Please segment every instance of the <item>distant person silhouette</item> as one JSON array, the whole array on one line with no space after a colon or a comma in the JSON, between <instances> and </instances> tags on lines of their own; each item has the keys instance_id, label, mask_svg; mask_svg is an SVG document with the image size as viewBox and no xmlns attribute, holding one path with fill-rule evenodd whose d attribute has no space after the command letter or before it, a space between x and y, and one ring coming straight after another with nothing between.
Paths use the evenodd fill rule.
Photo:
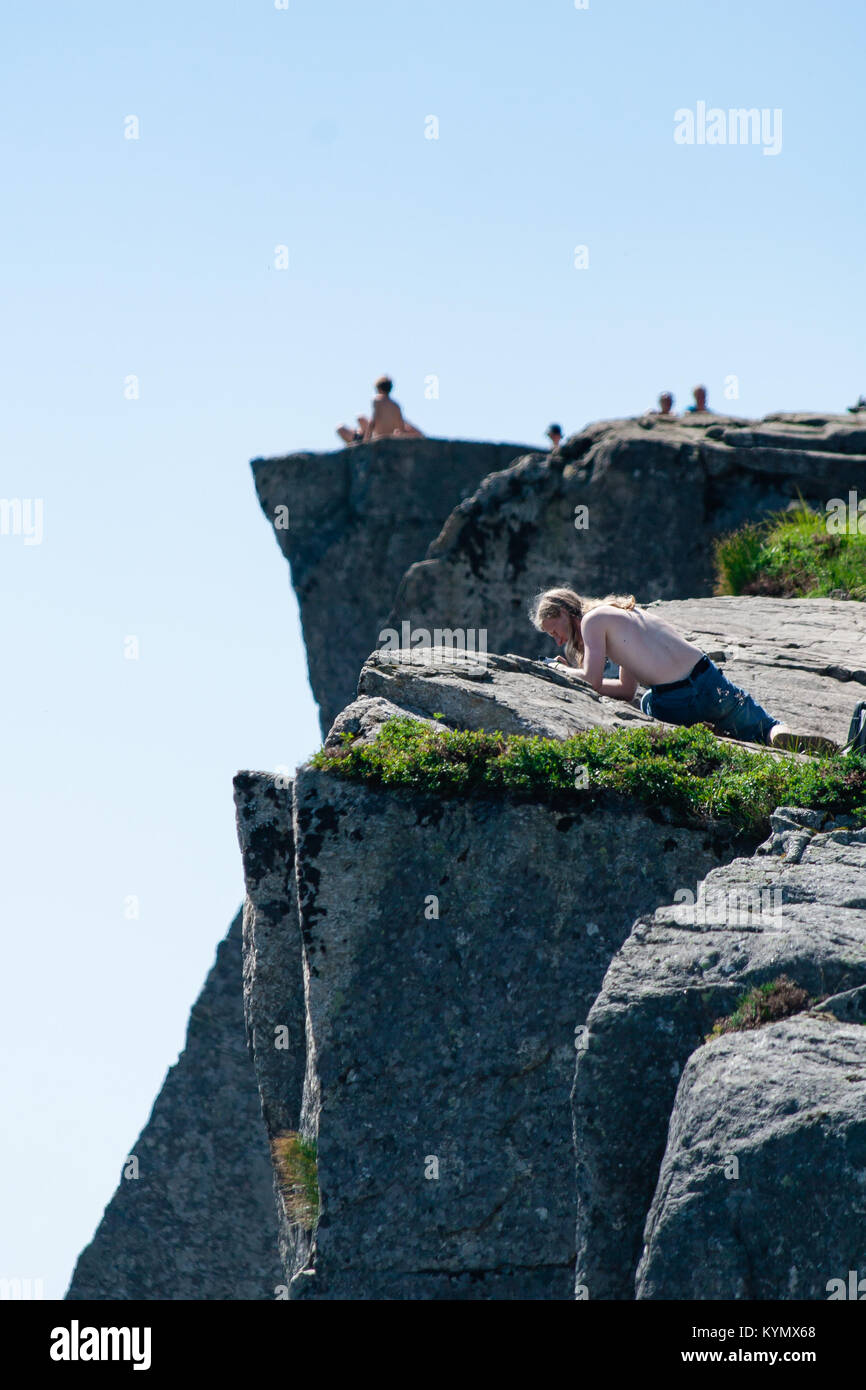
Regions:
<instances>
[{"instance_id":1,"label":"distant person silhouette","mask_svg":"<svg viewBox=\"0 0 866 1390\"><path fill-rule=\"evenodd\" d=\"M388 376L382 376L375 383L375 389L377 393L372 402L372 413L364 434L364 442L379 438L398 436L424 437L421 431L405 419L398 403L392 399L393 382Z\"/></svg>"},{"instance_id":2,"label":"distant person silhouette","mask_svg":"<svg viewBox=\"0 0 866 1390\"><path fill-rule=\"evenodd\" d=\"M659 409L649 412L652 415L672 417L675 415L673 408L675 398L671 392L663 392L659 398Z\"/></svg>"},{"instance_id":3,"label":"distant person silhouette","mask_svg":"<svg viewBox=\"0 0 866 1390\"><path fill-rule=\"evenodd\" d=\"M861 394L856 404L847 408L850 413L858 413L866 410L866 398Z\"/></svg>"},{"instance_id":4,"label":"distant person silhouette","mask_svg":"<svg viewBox=\"0 0 866 1390\"><path fill-rule=\"evenodd\" d=\"M708 393L706 387L702 386L698 386L693 389L694 404L687 406L687 413L713 413L709 408L707 404Z\"/></svg>"},{"instance_id":5,"label":"distant person silhouette","mask_svg":"<svg viewBox=\"0 0 866 1390\"><path fill-rule=\"evenodd\" d=\"M558 423L551 424L545 434L551 442L552 449L556 449L561 444L563 437L562 429Z\"/></svg>"}]
</instances>

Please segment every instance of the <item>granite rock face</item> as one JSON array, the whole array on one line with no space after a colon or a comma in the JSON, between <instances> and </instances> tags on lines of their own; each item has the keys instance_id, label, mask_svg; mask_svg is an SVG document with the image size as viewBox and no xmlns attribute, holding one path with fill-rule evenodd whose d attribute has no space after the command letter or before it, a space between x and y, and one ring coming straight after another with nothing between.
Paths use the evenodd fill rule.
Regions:
<instances>
[{"instance_id":1,"label":"granite rock face","mask_svg":"<svg viewBox=\"0 0 866 1390\"><path fill-rule=\"evenodd\" d=\"M799 1015L754 1031L728 1034L693 1052L683 1072L672 1113L667 1146L646 1228L644 1253L638 1269L636 1289L638 1299L711 1299L824 1300L848 1287L850 1270L866 1272L866 1031L861 1024L842 1024L825 1015Z\"/></svg>"},{"instance_id":2,"label":"granite rock face","mask_svg":"<svg viewBox=\"0 0 866 1390\"><path fill-rule=\"evenodd\" d=\"M713 592L713 539L803 497L822 510L831 497L866 496L866 426L856 417L791 414L750 421L716 415L688 416L669 422L649 417L595 423L551 453L534 452L517 445L489 445L439 440L389 440L327 454L300 454L252 463L259 498L292 571L307 646L310 683L320 707L322 735L355 694L357 676L366 657L381 644L380 632L459 631L491 651L520 653L530 658L553 654L551 642L527 623L526 611L536 591L563 582L592 597L628 589L642 602L707 597Z\"/></svg>"},{"instance_id":3,"label":"granite rock face","mask_svg":"<svg viewBox=\"0 0 866 1390\"><path fill-rule=\"evenodd\" d=\"M79 1258L66 1296L67 1300L270 1300L282 1280L273 1197L273 1176L255 1074L244 1041L241 917L238 913L217 952L216 961L191 1012L185 1049L168 1073L144 1129L129 1152L138 1162L138 1177L122 1177L93 1238Z\"/></svg>"},{"instance_id":4,"label":"granite rock face","mask_svg":"<svg viewBox=\"0 0 866 1390\"><path fill-rule=\"evenodd\" d=\"M525 613L536 591L564 583L589 596L632 591L640 602L709 596L713 591L713 539L795 501L799 493L822 510L831 497L846 498L851 488L866 496L866 428L853 417L812 417L796 414L752 422L705 416L666 423L652 419L597 422L549 455L518 460L508 469L485 480L475 494L456 508L423 559L418 558L408 571L394 600L388 626L424 629L447 626L486 631L488 650L520 652L529 657L551 653L551 643L528 624Z\"/></svg>"},{"instance_id":5,"label":"granite rock face","mask_svg":"<svg viewBox=\"0 0 866 1390\"><path fill-rule=\"evenodd\" d=\"M412 650L372 653L362 670L358 685L359 697L352 708L375 721L375 711L363 702L377 700L393 712L428 718L440 714L438 722L452 728L498 730L504 733L564 738L591 727L621 727L636 723L653 723L635 705L601 696L585 682L557 667L517 656L488 654L483 658L472 654L431 649L430 655Z\"/></svg>"},{"instance_id":6,"label":"granite rock face","mask_svg":"<svg viewBox=\"0 0 866 1390\"><path fill-rule=\"evenodd\" d=\"M778 808L764 846L675 823L666 812L599 799L579 806L377 790L305 767L290 786L267 772L238 773L234 792L247 895L192 1013L187 1041L134 1148L141 1176L122 1180L74 1274L68 1299L499 1299L824 1298L827 1280L866 1266L858 1233L845 1240L845 1210L863 1226L862 1023L866 1017L866 830L797 808ZM573 675L534 659L554 648L526 619L534 591L564 581L591 595L628 588L672 622L782 721L841 741L866 681L866 607L852 602L709 598L713 537L803 496L817 505L866 487L866 427L858 419L797 416L601 422L546 456L515 446L404 440L253 463L258 495L292 569L326 745L371 737L395 714L450 727L563 738L585 728L647 724L637 704L602 698ZM784 973L824 1002L781 1025L705 1043L705 1035L748 986ZM296 1133L315 1143L320 1214L315 1230L296 1221L271 1160L268 1142ZM474 652L413 646L417 628L474 644ZM683 915L683 893L724 905L721 918ZM800 1220L811 1174L823 1185L814 1219ZM411 650L383 650L384 627L410 633ZM757 1214L766 1219L772 1268L761 1270ZM738 1157L740 1178L719 1177L720 1160Z\"/></svg>"},{"instance_id":7,"label":"granite rock face","mask_svg":"<svg viewBox=\"0 0 866 1390\"><path fill-rule=\"evenodd\" d=\"M265 774L239 773L234 780L237 826L247 886L243 914L243 989L246 1036L255 1068L268 1142L299 1131L307 1057L307 1031L301 939L297 905L291 783L285 786L281 777ZM286 1294L291 1273L308 1262L309 1238L304 1229L290 1223L275 1170L274 1191L279 1250Z\"/></svg>"},{"instance_id":8,"label":"granite rock face","mask_svg":"<svg viewBox=\"0 0 866 1390\"><path fill-rule=\"evenodd\" d=\"M651 604L651 608L704 650L734 683L746 689L777 718L804 732L816 732L843 743L855 702L866 695L866 605L829 599L803 600L725 597ZM632 704L602 696L565 669L521 656L422 648L389 652L374 651L363 666L358 683L358 701L340 719L361 717L375 721L375 710L365 701L378 700L421 718L441 714L447 726L562 737L596 725L611 727L651 722L639 709L640 688Z\"/></svg>"},{"instance_id":9,"label":"granite rock face","mask_svg":"<svg viewBox=\"0 0 866 1390\"><path fill-rule=\"evenodd\" d=\"M304 767L293 787L293 837L287 835L286 793L269 774L238 774L236 789L249 899L258 903L267 883L273 928L266 939L251 929L244 941L249 1014L275 1018L296 986L298 949L302 952L308 1047L300 1130L317 1141L321 1214L313 1247L280 1209L281 1245L293 1298L475 1299L570 1298L573 1290L575 1203L570 1104L577 1030L582 1028L612 956L640 913L667 899L676 884L732 858L744 847L723 834L672 825L664 815L601 805L567 813L547 805L384 792ZM519 658L442 654L434 665L408 651L387 662L379 654L364 669L359 698L343 712L330 737L372 738L385 719L401 713L445 724L557 736L645 717L551 667ZM271 1058L258 1065L266 1115L284 1102L285 1078L275 1080ZM251 860L249 832L274 823ZM295 1128L294 1109L279 1121ZM284 981L275 998L268 981Z\"/></svg>"},{"instance_id":10,"label":"granite rock face","mask_svg":"<svg viewBox=\"0 0 866 1390\"><path fill-rule=\"evenodd\" d=\"M306 1017L306 1069L298 1130L316 1140L321 1216L312 1241L279 1210L286 1281L294 1299L524 1299L631 1298L681 1071L710 1028L750 984L787 973L825 1002L826 1028L858 1015L866 988L866 832L813 811L779 807L763 846L673 824L663 814L596 803L566 812L546 804L382 791L303 767L291 793L293 835L287 831L287 796L267 774L239 774L239 823L246 862L250 828L279 821L247 884L251 900L272 884L274 933L262 947L251 930L245 941L250 1012L257 1010L256 980L283 979L281 998L297 997L297 957L301 951ZM373 738L385 720L399 714L442 725L562 738L589 727L648 722L637 708L599 695L566 671L521 657L432 651L375 652L362 669L358 697L342 712L327 741ZM679 622L719 660L752 672L793 720L838 733L861 675L839 620L858 606L752 599L684 602ZM719 893L748 915L745 924L711 917ZM259 1067L265 1112L283 1094L270 1069ZM681 922L683 889L698 899L697 920Z\"/></svg>"},{"instance_id":11,"label":"granite rock face","mask_svg":"<svg viewBox=\"0 0 866 1390\"><path fill-rule=\"evenodd\" d=\"M234 781L238 834L242 852L246 890L243 914L243 993L246 1039L253 1059L268 1138L299 1126L305 1064L305 1016L300 939L294 883L294 850L291 785L282 785L282 778L241 772Z\"/></svg>"},{"instance_id":12,"label":"granite rock face","mask_svg":"<svg viewBox=\"0 0 866 1390\"><path fill-rule=\"evenodd\" d=\"M736 860L711 872L702 886L685 879L673 903L639 919L611 965L591 1012L577 1063L573 1099L578 1181L577 1286L592 1298L633 1299L635 1277L683 1069L718 1017L730 1013L744 990L785 975L815 998L844 993L866 986L866 830L829 821L818 812L781 808L773 818L771 837L754 857ZM720 1262L713 1297L742 1297L738 1275L727 1282ZM728 1187L727 1207L716 1218L737 1228L737 1187ZM732 1143L738 1131L735 1113L721 1115L719 1122ZM647 1273L641 1284L646 1296L663 1285ZM808 1128L815 1118L804 1100L798 1123ZM791 1219L791 1208L786 1218L780 1197L773 1208L779 1223ZM738 1057L751 1056L748 1043L730 1044ZM799 1084L792 1064L789 1083L793 1102ZM800 1289L819 1275L801 1270ZM715 1041L706 1048L709 1067L717 1054ZM817 1037L829 1038L829 1015ZM701 1172L700 1145L693 1160Z\"/></svg>"},{"instance_id":13,"label":"granite rock face","mask_svg":"<svg viewBox=\"0 0 866 1390\"><path fill-rule=\"evenodd\" d=\"M628 933L636 914L668 896L674 884L735 854L735 846L703 831L673 826L640 810L566 815L548 806L393 794L303 768L294 783L296 860L310 1040L302 1130L317 1137L321 1216L311 1257L314 1276L294 1270L293 1296L328 1298L569 1299L573 1288L575 1197L569 1094L574 1070L575 1030L583 1026L612 955Z\"/></svg>"},{"instance_id":14,"label":"granite rock face","mask_svg":"<svg viewBox=\"0 0 866 1390\"><path fill-rule=\"evenodd\" d=\"M377 643L402 575L415 560L424 555L453 508L486 478L531 451L524 445L412 438L382 440L325 454L299 453L276 459L254 459L252 467L259 500L291 569L292 582L299 604L312 690L320 708L321 729L324 736L339 712L352 700L362 662Z\"/></svg>"}]
</instances>

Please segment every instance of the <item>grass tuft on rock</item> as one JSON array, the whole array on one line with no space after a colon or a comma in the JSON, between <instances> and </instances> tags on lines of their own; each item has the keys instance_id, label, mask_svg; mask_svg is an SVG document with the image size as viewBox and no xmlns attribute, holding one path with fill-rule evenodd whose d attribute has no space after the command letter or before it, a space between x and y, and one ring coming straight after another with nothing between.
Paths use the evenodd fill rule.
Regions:
<instances>
[{"instance_id":1,"label":"grass tuft on rock","mask_svg":"<svg viewBox=\"0 0 866 1390\"><path fill-rule=\"evenodd\" d=\"M293 1131L287 1131L272 1138L270 1145L272 1160L278 1175L278 1184L290 1224L312 1231L317 1224L319 1211L319 1194L317 1170L316 1143Z\"/></svg>"},{"instance_id":2,"label":"grass tuft on rock","mask_svg":"<svg viewBox=\"0 0 866 1390\"><path fill-rule=\"evenodd\" d=\"M751 989L741 997L731 1015L717 1019L711 1032L706 1038L707 1042L731 1032L751 1030L804 1011L812 1002L806 990L799 987L786 976L782 975L771 981Z\"/></svg>"},{"instance_id":3,"label":"grass tuft on rock","mask_svg":"<svg viewBox=\"0 0 866 1390\"><path fill-rule=\"evenodd\" d=\"M866 534L828 531L828 521L833 519L814 511L802 500L797 509L775 513L759 523L751 523L715 543L715 559L717 577L716 592L721 595L750 595L809 598L841 594L859 601L866 599Z\"/></svg>"},{"instance_id":4,"label":"grass tuft on rock","mask_svg":"<svg viewBox=\"0 0 866 1390\"><path fill-rule=\"evenodd\" d=\"M590 806L601 792L649 807L664 808L686 824L724 823L743 834L767 836L770 816L778 805L809 807L866 821L866 760L838 756L806 760L743 749L720 740L705 726L675 729L651 726L627 729L590 729L563 740L479 731L437 730L406 716L385 722L372 742L357 742L353 734L345 734L342 748L313 755L313 767L380 788L404 789L446 796L483 795L544 801L573 809Z\"/></svg>"}]
</instances>

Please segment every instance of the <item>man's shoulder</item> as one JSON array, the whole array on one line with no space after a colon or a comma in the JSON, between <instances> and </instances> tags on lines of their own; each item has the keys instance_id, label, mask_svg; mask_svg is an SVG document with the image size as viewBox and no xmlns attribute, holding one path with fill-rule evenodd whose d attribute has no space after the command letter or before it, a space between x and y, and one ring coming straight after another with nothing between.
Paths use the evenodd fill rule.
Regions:
<instances>
[{"instance_id":1,"label":"man's shoulder","mask_svg":"<svg viewBox=\"0 0 866 1390\"><path fill-rule=\"evenodd\" d=\"M616 613L623 611L610 604L599 604L590 610L582 619L582 625L599 626Z\"/></svg>"},{"instance_id":2,"label":"man's shoulder","mask_svg":"<svg viewBox=\"0 0 866 1390\"><path fill-rule=\"evenodd\" d=\"M583 623L589 622L596 626L614 620L631 620L637 615L638 609L637 605L631 608L625 608L613 603L597 604L583 619Z\"/></svg>"}]
</instances>

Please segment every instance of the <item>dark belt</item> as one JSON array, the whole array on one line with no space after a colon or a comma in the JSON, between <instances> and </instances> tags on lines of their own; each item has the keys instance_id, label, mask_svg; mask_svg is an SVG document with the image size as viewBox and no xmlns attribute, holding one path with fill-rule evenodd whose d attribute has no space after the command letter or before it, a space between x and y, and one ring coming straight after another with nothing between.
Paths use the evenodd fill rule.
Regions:
<instances>
[{"instance_id":1,"label":"dark belt","mask_svg":"<svg viewBox=\"0 0 866 1390\"><path fill-rule=\"evenodd\" d=\"M709 658L704 654L692 669L688 676L675 682L655 685L651 688L655 692L666 692L675 690L686 686L695 678L710 668L711 663Z\"/></svg>"}]
</instances>

